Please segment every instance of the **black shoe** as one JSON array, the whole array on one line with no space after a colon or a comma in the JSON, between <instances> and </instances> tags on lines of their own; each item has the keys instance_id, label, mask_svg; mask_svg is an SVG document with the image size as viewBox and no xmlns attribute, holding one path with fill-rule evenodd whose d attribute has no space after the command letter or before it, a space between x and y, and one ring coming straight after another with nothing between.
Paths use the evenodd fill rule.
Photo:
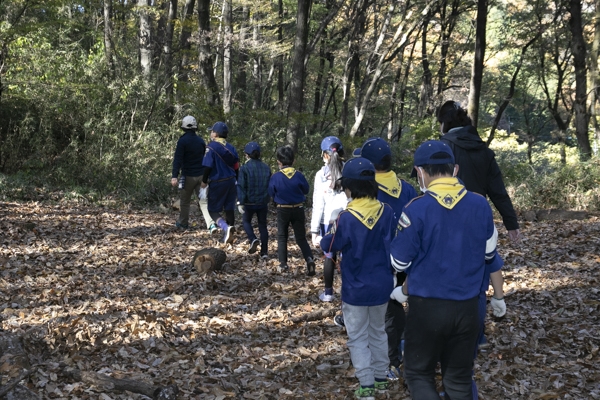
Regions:
<instances>
[{"instance_id":1,"label":"black shoe","mask_svg":"<svg viewBox=\"0 0 600 400\"><path fill-rule=\"evenodd\" d=\"M278 272L282 273L283 272L288 272L289 270L289 266L287 265L280 265L278 268Z\"/></svg>"},{"instance_id":2,"label":"black shoe","mask_svg":"<svg viewBox=\"0 0 600 400\"><path fill-rule=\"evenodd\" d=\"M334 317L334 321L335 325L342 327L345 327L344 318L343 319L343 314L339 314Z\"/></svg>"},{"instance_id":3,"label":"black shoe","mask_svg":"<svg viewBox=\"0 0 600 400\"><path fill-rule=\"evenodd\" d=\"M309 276L314 276L315 274L315 263L312 257L309 257L307 260L307 270L306 275Z\"/></svg>"},{"instance_id":4,"label":"black shoe","mask_svg":"<svg viewBox=\"0 0 600 400\"><path fill-rule=\"evenodd\" d=\"M259 241L258 239L254 239L249 246L248 251L249 254L253 254L257 251L259 243Z\"/></svg>"}]
</instances>

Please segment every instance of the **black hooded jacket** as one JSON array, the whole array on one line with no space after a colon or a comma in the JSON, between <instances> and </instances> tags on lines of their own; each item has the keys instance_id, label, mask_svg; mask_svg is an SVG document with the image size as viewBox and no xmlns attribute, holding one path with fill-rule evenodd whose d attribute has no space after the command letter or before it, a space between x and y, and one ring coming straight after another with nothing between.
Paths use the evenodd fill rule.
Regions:
<instances>
[{"instance_id":1,"label":"black hooded jacket","mask_svg":"<svg viewBox=\"0 0 600 400\"><path fill-rule=\"evenodd\" d=\"M452 149L455 157L455 161L459 166L458 176L466 186L467 190L489 197L492 202L501 215L505 226L507 230L514 230L519 229L517 218L510 198L506 190L499 167L495 159L495 155L480 138L476 129L471 125L458 128L454 128L442 136L441 140L447 143Z\"/></svg>"}]
</instances>

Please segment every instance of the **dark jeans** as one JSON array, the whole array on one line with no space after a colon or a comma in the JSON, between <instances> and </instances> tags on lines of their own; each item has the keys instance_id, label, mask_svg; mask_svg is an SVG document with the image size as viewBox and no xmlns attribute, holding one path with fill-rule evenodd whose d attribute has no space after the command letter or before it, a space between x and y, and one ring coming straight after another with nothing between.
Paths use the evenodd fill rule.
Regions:
<instances>
[{"instance_id":1,"label":"dark jeans","mask_svg":"<svg viewBox=\"0 0 600 400\"><path fill-rule=\"evenodd\" d=\"M243 227L250 243L257 238L254 232L252 224L252 217L256 214L258 222L258 227L260 236L261 248L261 254L267 254L268 242L267 217L268 213L268 205L260 206L255 206L249 205L245 207L245 212L242 217Z\"/></svg>"},{"instance_id":2,"label":"dark jeans","mask_svg":"<svg viewBox=\"0 0 600 400\"><path fill-rule=\"evenodd\" d=\"M288 235L288 227L291 224L295 237L297 243L300 248L305 260L312 257L312 252L309 244L306 238L306 223L304 207L294 207L292 208L278 207L277 212L278 244L278 258L281 265L287 265L288 255L287 247Z\"/></svg>"},{"instance_id":3,"label":"dark jeans","mask_svg":"<svg viewBox=\"0 0 600 400\"><path fill-rule=\"evenodd\" d=\"M390 361L390 365L397 367L399 367L401 362L401 357L399 352L399 348L404 330L405 326L405 312L402 304L395 300L390 300L388 303L385 318L385 328L388 339L388 354Z\"/></svg>"},{"instance_id":4,"label":"dark jeans","mask_svg":"<svg viewBox=\"0 0 600 400\"><path fill-rule=\"evenodd\" d=\"M435 384L435 372L437 361L441 362L442 378L446 400L472 400L472 376L473 356L479 331L478 297L463 301L456 301L410 296L408 300L409 310L406 318L404 364L405 376L412 398L422 400L440 400Z\"/></svg>"}]
</instances>

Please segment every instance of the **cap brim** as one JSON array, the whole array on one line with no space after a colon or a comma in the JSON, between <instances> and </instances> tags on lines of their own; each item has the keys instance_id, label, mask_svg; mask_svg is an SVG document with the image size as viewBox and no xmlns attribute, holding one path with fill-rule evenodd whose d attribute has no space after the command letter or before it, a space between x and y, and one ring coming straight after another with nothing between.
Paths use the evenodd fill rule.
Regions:
<instances>
[{"instance_id":1,"label":"cap brim","mask_svg":"<svg viewBox=\"0 0 600 400\"><path fill-rule=\"evenodd\" d=\"M355 150L354 148L353 154L352 152L353 157L359 157L361 156L361 152L362 148L356 148Z\"/></svg>"}]
</instances>

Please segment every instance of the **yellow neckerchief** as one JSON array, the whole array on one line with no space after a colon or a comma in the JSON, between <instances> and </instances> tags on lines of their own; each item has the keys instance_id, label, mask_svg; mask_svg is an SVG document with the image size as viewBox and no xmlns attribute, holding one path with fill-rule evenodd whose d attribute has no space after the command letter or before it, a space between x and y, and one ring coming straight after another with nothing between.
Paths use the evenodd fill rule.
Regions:
<instances>
[{"instance_id":1,"label":"yellow neckerchief","mask_svg":"<svg viewBox=\"0 0 600 400\"><path fill-rule=\"evenodd\" d=\"M292 167L284 167L279 170L289 179L291 179L294 175L296 172L296 170Z\"/></svg>"},{"instance_id":2,"label":"yellow neckerchief","mask_svg":"<svg viewBox=\"0 0 600 400\"><path fill-rule=\"evenodd\" d=\"M465 187L459 181L456 177L438 178L431 182L427 188L427 192L437 200L439 204L448 209L451 209L466 195L467 191Z\"/></svg>"},{"instance_id":3,"label":"yellow neckerchief","mask_svg":"<svg viewBox=\"0 0 600 400\"><path fill-rule=\"evenodd\" d=\"M364 225L369 229L372 229L379 219L381 217L384 207L382 203L375 199L365 197L363 198L353 200L348 204L347 209L352 214Z\"/></svg>"},{"instance_id":4,"label":"yellow neckerchief","mask_svg":"<svg viewBox=\"0 0 600 400\"><path fill-rule=\"evenodd\" d=\"M225 146L227 142L225 138L216 137L212 140L219 143L224 146Z\"/></svg>"},{"instance_id":5,"label":"yellow neckerchief","mask_svg":"<svg viewBox=\"0 0 600 400\"><path fill-rule=\"evenodd\" d=\"M379 189L385 193L395 198L399 198L402 188L400 183L396 175L392 170L388 172L376 172L375 177Z\"/></svg>"}]
</instances>

